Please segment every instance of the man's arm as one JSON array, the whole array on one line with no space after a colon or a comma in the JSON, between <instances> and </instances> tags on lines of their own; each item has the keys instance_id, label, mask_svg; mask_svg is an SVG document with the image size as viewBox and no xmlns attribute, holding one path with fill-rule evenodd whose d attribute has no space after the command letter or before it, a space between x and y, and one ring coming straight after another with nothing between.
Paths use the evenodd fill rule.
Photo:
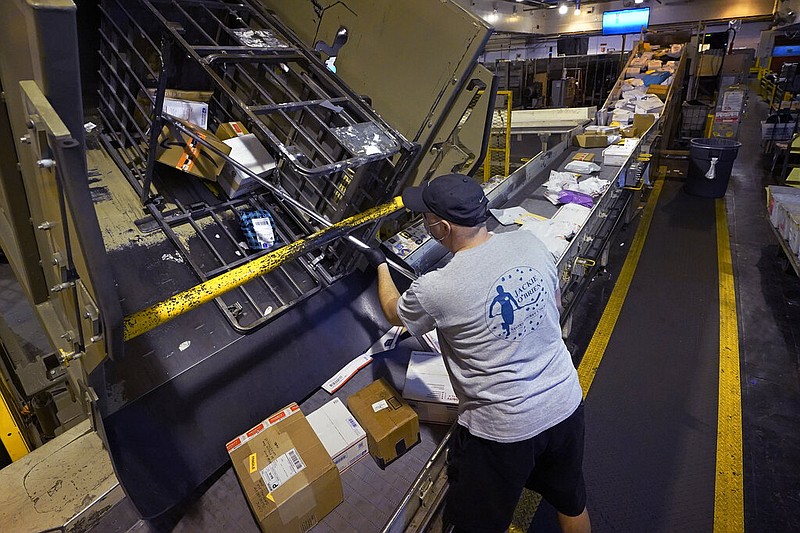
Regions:
<instances>
[{"instance_id":1,"label":"man's arm","mask_svg":"<svg viewBox=\"0 0 800 533\"><path fill-rule=\"evenodd\" d=\"M397 313L397 304L400 297L400 294L391 276L388 265L384 262L377 266L378 278L378 296L382 310L388 322L394 326L402 326L404 325Z\"/></svg>"}]
</instances>

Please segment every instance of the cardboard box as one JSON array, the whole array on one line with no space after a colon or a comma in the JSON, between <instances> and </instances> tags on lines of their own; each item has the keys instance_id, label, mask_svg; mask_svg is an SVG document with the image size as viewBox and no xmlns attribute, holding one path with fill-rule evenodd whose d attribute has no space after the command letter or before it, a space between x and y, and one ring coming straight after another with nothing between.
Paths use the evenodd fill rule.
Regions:
<instances>
[{"instance_id":1,"label":"cardboard box","mask_svg":"<svg viewBox=\"0 0 800 533\"><path fill-rule=\"evenodd\" d=\"M670 86L656 84L654 85L650 85L647 90L647 94L653 94L657 96L664 102L668 93Z\"/></svg>"},{"instance_id":2,"label":"cardboard box","mask_svg":"<svg viewBox=\"0 0 800 533\"><path fill-rule=\"evenodd\" d=\"M209 101L214 93L210 91L189 91L174 89L166 89L163 112L194 124L199 127L207 129ZM155 99L156 89L148 89L147 94L140 92L136 100L141 108L148 110L148 116L143 116L138 106L134 113L134 120L144 130L150 127L152 117L150 111L152 104L151 98Z\"/></svg>"},{"instance_id":3,"label":"cardboard box","mask_svg":"<svg viewBox=\"0 0 800 533\"><path fill-rule=\"evenodd\" d=\"M421 421L440 424L451 424L458 418L458 400L453 389L442 355L435 352L412 351L406 374L406 379L403 391L403 397L416 412Z\"/></svg>"},{"instance_id":4,"label":"cardboard box","mask_svg":"<svg viewBox=\"0 0 800 533\"><path fill-rule=\"evenodd\" d=\"M384 379L379 379L348 398L347 403L350 410L367 433L369 451L380 467L384 468L420 441L418 415Z\"/></svg>"},{"instance_id":5,"label":"cardboard box","mask_svg":"<svg viewBox=\"0 0 800 533\"><path fill-rule=\"evenodd\" d=\"M635 145L612 145L603 150L603 164L613 166L623 166L630 157L635 149Z\"/></svg>"},{"instance_id":6,"label":"cardboard box","mask_svg":"<svg viewBox=\"0 0 800 533\"><path fill-rule=\"evenodd\" d=\"M579 134L578 134L575 137L576 144L582 148L606 147L611 143L609 135Z\"/></svg>"},{"instance_id":7,"label":"cardboard box","mask_svg":"<svg viewBox=\"0 0 800 533\"><path fill-rule=\"evenodd\" d=\"M226 446L236 473L252 511L262 531L306 532L344 500L339 472L322 443L296 404L293 403L231 441Z\"/></svg>"},{"instance_id":8,"label":"cardboard box","mask_svg":"<svg viewBox=\"0 0 800 533\"><path fill-rule=\"evenodd\" d=\"M664 108L664 104L658 96L654 94L648 94L643 97L636 100L635 105L636 114L662 113Z\"/></svg>"},{"instance_id":9,"label":"cardboard box","mask_svg":"<svg viewBox=\"0 0 800 533\"><path fill-rule=\"evenodd\" d=\"M224 140L240 136L246 135L250 133L241 122L227 122L219 125L215 134L220 140Z\"/></svg>"},{"instance_id":10,"label":"cardboard box","mask_svg":"<svg viewBox=\"0 0 800 533\"><path fill-rule=\"evenodd\" d=\"M368 449L366 433L339 398L335 398L306 417L309 423L314 430L341 473L345 471L362 458L368 454Z\"/></svg>"},{"instance_id":11,"label":"cardboard box","mask_svg":"<svg viewBox=\"0 0 800 533\"><path fill-rule=\"evenodd\" d=\"M657 119L656 115L652 114L636 114L633 118L633 124L630 126L622 129L622 136L626 138L637 137L642 137Z\"/></svg>"},{"instance_id":12,"label":"cardboard box","mask_svg":"<svg viewBox=\"0 0 800 533\"><path fill-rule=\"evenodd\" d=\"M585 134L591 134L610 135L619 133L619 125L614 126L610 125L606 126L596 125L590 125L585 127Z\"/></svg>"},{"instance_id":13,"label":"cardboard box","mask_svg":"<svg viewBox=\"0 0 800 533\"><path fill-rule=\"evenodd\" d=\"M174 137L169 127L165 126L159 139L157 162L177 169L200 178L215 181L224 168L225 158L206 148L191 136L180 133L181 138ZM183 120L178 120L182 125L193 132L205 141L227 155L231 152L231 148L217 139L215 135L208 131Z\"/></svg>"},{"instance_id":14,"label":"cardboard box","mask_svg":"<svg viewBox=\"0 0 800 533\"><path fill-rule=\"evenodd\" d=\"M165 97L163 104L163 113L185 120L203 129L207 129L208 125L208 111L209 107L207 103L183 99Z\"/></svg>"},{"instance_id":15,"label":"cardboard box","mask_svg":"<svg viewBox=\"0 0 800 533\"><path fill-rule=\"evenodd\" d=\"M229 157L241 164L260 177L266 177L276 168L276 162L266 149L253 134L245 134L241 136L235 136L221 141L230 148ZM259 187L259 182L227 161L218 181L229 198L234 198Z\"/></svg>"},{"instance_id":16,"label":"cardboard box","mask_svg":"<svg viewBox=\"0 0 800 533\"><path fill-rule=\"evenodd\" d=\"M594 160L596 154L589 152L576 152L572 158L573 161L590 162Z\"/></svg>"}]
</instances>

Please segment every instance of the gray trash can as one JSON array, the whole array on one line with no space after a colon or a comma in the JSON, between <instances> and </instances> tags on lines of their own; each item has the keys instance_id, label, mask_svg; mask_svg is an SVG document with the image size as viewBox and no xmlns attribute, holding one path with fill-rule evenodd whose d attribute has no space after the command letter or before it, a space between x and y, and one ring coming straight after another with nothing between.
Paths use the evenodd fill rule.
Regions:
<instances>
[{"instance_id":1,"label":"gray trash can","mask_svg":"<svg viewBox=\"0 0 800 533\"><path fill-rule=\"evenodd\" d=\"M684 189L687 193L698 196L710 198L719 198L724 196L736 157L741 143L735 140L720 138L697 138L690 141L690 158L688 174Z\"/></svg>"}]
</instances>

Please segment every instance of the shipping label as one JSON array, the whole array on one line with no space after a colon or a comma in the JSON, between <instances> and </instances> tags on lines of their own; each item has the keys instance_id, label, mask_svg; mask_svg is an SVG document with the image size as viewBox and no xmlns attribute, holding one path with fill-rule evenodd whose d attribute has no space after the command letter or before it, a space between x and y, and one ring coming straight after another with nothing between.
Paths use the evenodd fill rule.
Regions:
<instances>
[{"instance_id":1,"label":"shipping label","mask_svg":"<svg viewBox=\"0 0 800 533\"><path fill-rule=\"evenodd\" d=\"M260 473L268 491L272 492L285 483L295 475L304 469L306 466L296 449L292 448L282 455L278 457L263 469Z\"/></svg>"}]
</instances>

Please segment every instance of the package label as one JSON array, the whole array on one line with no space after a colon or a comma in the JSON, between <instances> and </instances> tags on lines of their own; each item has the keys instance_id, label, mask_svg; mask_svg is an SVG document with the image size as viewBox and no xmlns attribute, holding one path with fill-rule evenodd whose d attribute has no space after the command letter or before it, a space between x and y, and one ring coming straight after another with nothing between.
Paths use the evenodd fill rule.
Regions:
<instances>
[{"instance_id":1,"label":"package label","mask_svg":"<svg viewBox=\"0 0 800 533\"><path fill-rule=\"evenodd\" d=\"M275 242L274 232L271 220L268 218L253 218L251 222L257 238L263 248L270 248Z\"/></svg>"},{"instance_id":2,"label":"package label","mask_svg":"<svg viewBox=\"0 0 800 533\"><path fill-rule=\"evenodd\" d=\"M380 401L373 403L372 406L374 412L378 412L384 409L387 409L389 406L386 400L380 400Z\"/></svg>"},{"instance_id":3,"label":"package label","mask_svg":"<svg viewBox=\"0 0 800 533\"><path fill-rule=\"evenodd\" d=\"M249 467L249 471L250 473L254 473L258 470L257 463L257 454L253 452L248 458Z\"/></svg>"},{"instance_id":4,"label":"package label","mask_svg":"<svg viewBox=\"0 0 800 533\"><path fill-rule=\"evenodd\" d=\"M261 470L260 474L269 492L273 492L275 490L305 468L306 466L296 449L292 448L285 453L277 458L263 469Z\"/></svg>"},{"instance_id":5,"label":"package label","mask_svg":"<svg viewBox=\"0 0 800 533\"><path fill-rule=\"evenodd\" d=\"M198 141L191 137L185 146L184 153L176 165L177 168L185 172L190 172L194 165L194 161L199 155ZM205 139L205 135L201 134L199 136L203 139Z\"/></svg>"}]
</instances>

